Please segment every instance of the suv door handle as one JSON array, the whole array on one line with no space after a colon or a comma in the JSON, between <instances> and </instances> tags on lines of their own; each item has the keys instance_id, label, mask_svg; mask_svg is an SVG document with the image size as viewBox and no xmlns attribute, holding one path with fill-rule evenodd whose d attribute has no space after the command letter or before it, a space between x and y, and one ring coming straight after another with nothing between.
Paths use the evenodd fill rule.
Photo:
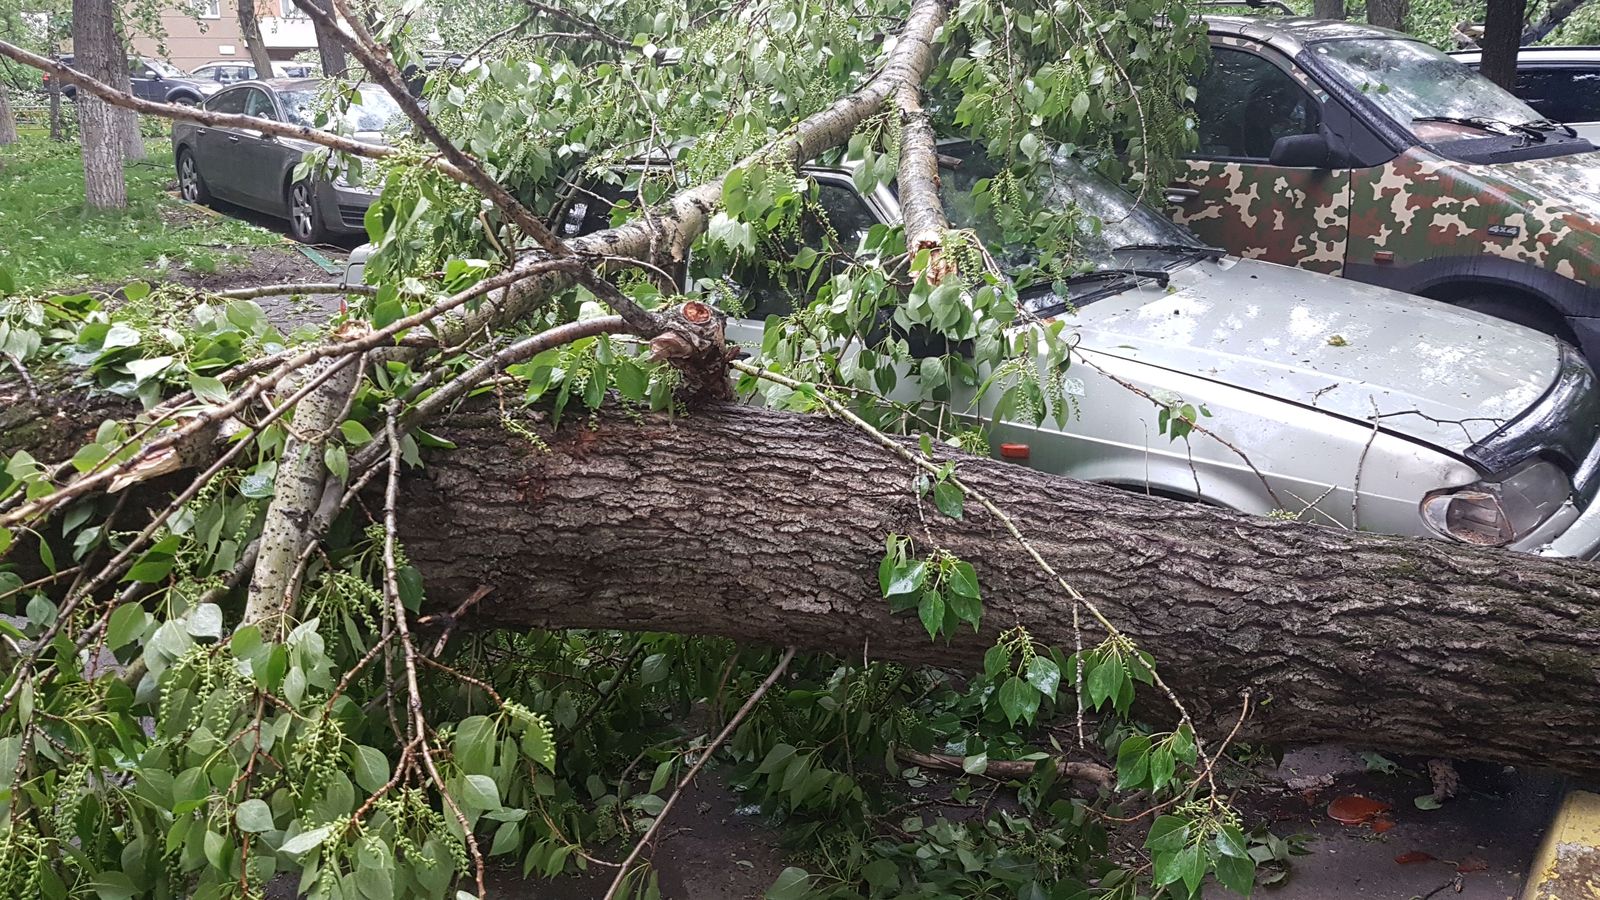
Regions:
<instances>
[{"instance_id":1,"label":"suv door handle","mask_svg":"<svg viewBox=\"0 0 1600 900\"><path fill-rule=\"evenodd\" d=\"M1170 205L1182 205L1198 197L1199 193L1197 189L1178 186L1168 186L1164 192L1164 199Z\"/></svg>"},{"instance_id":2,"label":"suv door handle","mask_svg":"<svg viewBox=\"0 0 1600 900\"><path fill-rule=\"evenodd\" d=\"M228 139L230 142L235 143L239 142L240 138L235 135L230 135Z\"/></svg>"}]
</instances>

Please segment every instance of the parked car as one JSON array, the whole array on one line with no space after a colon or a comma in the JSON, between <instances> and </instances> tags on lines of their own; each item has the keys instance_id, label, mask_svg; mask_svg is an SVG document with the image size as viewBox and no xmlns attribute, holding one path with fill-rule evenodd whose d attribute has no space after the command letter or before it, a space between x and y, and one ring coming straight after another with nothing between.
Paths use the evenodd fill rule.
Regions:
<instances>
[{"instance_id":1,"label":"parked car","mask_svg":"<svg viewBox=\"0 0 1600 900\"><path fill-rule=\"evenodd\" d=\"M148 100L180 104L198 104L206 97L220 89L220 85L213 82L194 79L169 63L148 57L129 57L131 90L134 95ZM76 98L76 85L66 84L62 92L69 98ZM74 66L74 56L69 54L59 57L61 62L70 67ZM45 75L47 86L49 76Z\"/></svg>"},{"instance_id":2,"label":"parked car","mask_svg":"<svg viewBox=\"0 0 1600 900\"><path fill-rule=\"evenodd\" d=\"M1592 363L1600 358L1600 156L1591 145L1451 58L1409 36L1357 23L1297 18L1208 16L1213 58L1197 89L1199 146L1167 193L1172 217L1206 240L1240 254L1432 297L1536 328L1579 345Z\"/></svg>"},{"instance_id":3,"label":"parked car","mask_svg":"<svg viewBox=\"0 0 1600 900\"><path fill-rule=\"evenodd\" d=\"M364 216L377 194L346 175L330 181L322 178L296 179L295 170L305 153L318 149L314 143L243 129L210 127L190 122L175 122L172 138L181 195L190 202L207 203L214 197L289 220L291 235L304 242L321 242L332 232L352 233L364 231ZM290 79L246 82L226 88L205 101L205 109L313 127L322 81ZM350 130L361 140L382 141L384 128L403 113L379 87L360 86L361 102L349 108Z\"/></svg>"},{"instance_id":4,"label":"parked car","mask_svg":"<svg viewBox=\"0 0 1600 900\"><path fill-rule=\"evenodd\" d=\"M191 70L190 77L198 80L215 82L224 86L238 82L257 79L256 67L251 63L244 61L223 61L208 62ZM307 78L317 75L316 66L308 63L274 61L271 65L273 78Z\"/></svg>"},{"instance_id":5,"label":"parked car","mask_svg":"<svg viewBox=\"0 0 1600 900\"><path fill-rule=\"evenodd\" d=\"M1600 141L1600 47L1532 46L1519 49L1516 86L1513 93L1545 118L1572 126L1579 135L1592 142ZM1453 57L1475 71L1481 66L1481 50L1452 52Z\"/></svg>"},{"instance_id":6,"label":"parked car","mask_svg":"<svg viewBox=\"0 0 1600 900\"><path fill-rule=\"evenodd\" d=\"M1537 331L1445 304L1302 270L1224 255L1101 177L1062 157L1045 173L1037 191L1098 215L1104 230L1079 248L1094 270L1068 280L1066 297L1045 284L1020 295L1036 318L1064 317L1079 339L1068 388L1078 408L1065 427L997 422L991 440L1040 470L1172 498L1198 500L1260 515L1282 508L1323 524L1590 558L1600 554L1600 388L1590 367L1571 347ZM900 221L896 192L885 185L863 196L849 168L809 167L826 220L802 222L803 241L815 247L827 233L859 256L871 226ZM960 165L942 174L940 189L953 224L989 236L997 230L967 197L994 165L970 144L941 148ZM771 281L747 280L743 317L729 320L729 337L759 348L766 315L792 312L796 294ZM1244 453L1199 434L1175 442L1156 432L1157 407L1122 384L1155 398L1177 398L1210 411L1204 425ZM617 189L594 183L568 206L557 230L570 237L607 227ZM996 420L996 391L975 401L971 386L954 385L951 411ZM371 248L354 252L345 277L359 283ZM989 243L999 259L1019 260L1029 250Z\"/></svg>"}]
</instances>

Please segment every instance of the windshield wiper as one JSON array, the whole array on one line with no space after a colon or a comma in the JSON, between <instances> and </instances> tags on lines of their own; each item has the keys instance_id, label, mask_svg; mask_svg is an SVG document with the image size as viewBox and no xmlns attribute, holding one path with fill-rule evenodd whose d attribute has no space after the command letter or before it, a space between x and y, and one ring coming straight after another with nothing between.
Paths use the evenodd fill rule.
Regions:
<instances>
[{"instance_id":1,"label":"windshield wiper","mask_svg":"<svg viewBox=\"0 0 1600 900\"><path fill-rule=\"evenodd\" d=\"M1189 254L1203 255L1210 259L1220 259L1228 253L1223 248L1206 245L1190 244L1171 242L1169 243L1139 243L1124 245L1112 248L1111 252L1130 251L1165 251Z\"/></svg>"},{"instance_id":2,"label":"windshield wiper","mask_svg":"<svg viewBox=\"0 0 1600 900\"><path fill-rule=\"evenodd\" d=\"M1535 141L1542 142L1546 140L1545 132L1528 125L1521 125L1487 117L1478 116L1464 117L1440 116L1423 116L1413 118L1412 122L1432 122L1461 125L1507 136L1521 135Z\"/></svg>"},{"instance_id":3,"label":"windshield wiper","mask_svg":"<svg viewBox=\"0 0 1600 900\"><path fill-rule=\"evenodd\" d=\"M1568 137L1578 137L1578 133L1571 125L1554 121L1546 118L1526 123L1527 127L1534 128L1543 131L1547 131L1559 129L1565 132Z\"/></svg>"},{"instance_id":4,"label":"windshield wiper","mask_svg":"<svg viewBox=\"0 0 1600 900\"><path fill-rule=\"evenodd\" d=\"M1153 280L1161 287L1166 287L1170 281L1170 274L1162 269L1130 268L1109 268L1084 272L1053 281L1044 281L1033 284L1019 292L1022 296L1037 295L1053 291L1057 285L1069 288L1077 286L1142 278Z\"/></svg>"}]
</instances>

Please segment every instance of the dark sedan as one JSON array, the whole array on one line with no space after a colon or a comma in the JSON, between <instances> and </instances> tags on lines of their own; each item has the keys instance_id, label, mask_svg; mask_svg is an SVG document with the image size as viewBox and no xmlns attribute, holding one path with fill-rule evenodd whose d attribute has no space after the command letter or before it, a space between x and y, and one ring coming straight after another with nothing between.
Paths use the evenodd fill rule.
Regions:
<instances>
[{"instance_id":1,"label":"dark sedan","mask_svg":"<svg viewBox=\"0 0 1600 900\"><path fill-rule=\"evenodd\" d=\"M305 154L318 148L314 143L271 135L249 129L223 128L177 121L172 134L179 185L184 198L195 203L208 203L213 197L288 220L291 234L300 241L317 244L333 233L364 233L364 216L377 194L344 176L331 180L320 177L296 179L295 170ZM207 110L314 127L323 83L313 79L276 79L238 83L215 94L203 104ZM345 114L347 129L356 139L382 143L384 128L403 114L383 90L370 86L360 88L361 103L351 105Z\"/></svg>"}]
</instances>

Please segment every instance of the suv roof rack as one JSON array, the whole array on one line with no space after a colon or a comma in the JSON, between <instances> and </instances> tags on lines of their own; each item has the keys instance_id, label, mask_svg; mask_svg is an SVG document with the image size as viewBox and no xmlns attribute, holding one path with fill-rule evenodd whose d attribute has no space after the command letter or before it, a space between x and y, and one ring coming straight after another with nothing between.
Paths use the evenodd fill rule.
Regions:
<instances>
[{"instance_id":1,"label":"suv roof rack","mask_svg":"<svg viewBox=\"0 0 1600 900\"><path fill-rule=\"evenodd\" d=\"M1287 15L1295 15L1295 11L1281 0L1205 0L1197 5L1204 7L1235 7L1242 6L1254 9L1272 9Z\"/></svg>"}]
</instances>

